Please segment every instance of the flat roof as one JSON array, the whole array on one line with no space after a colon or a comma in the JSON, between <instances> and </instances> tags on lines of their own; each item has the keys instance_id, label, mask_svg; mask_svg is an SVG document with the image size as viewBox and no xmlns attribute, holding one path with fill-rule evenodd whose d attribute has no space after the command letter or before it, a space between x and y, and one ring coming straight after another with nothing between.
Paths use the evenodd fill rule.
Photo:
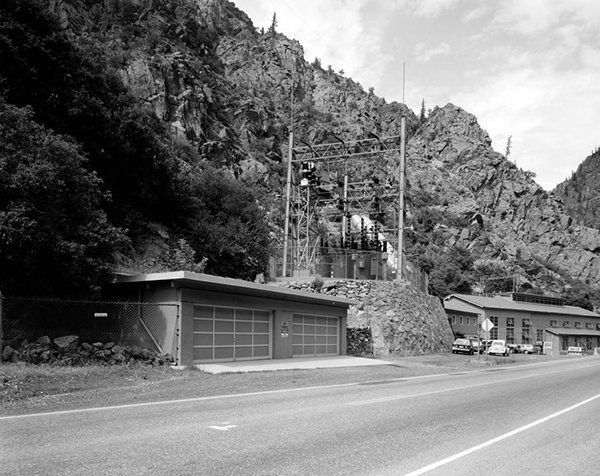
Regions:
<instances>
[{"instance_id":1,"label":"flat roof","mask_svg":"<svg viewBox=\"0 0 600 476\"><path fill-rule=\"evenodd\" d=\"M236 279L215 276L187 271L176 271L170 272L116 276L112 284L141 284L157 282L171 282L171 286L219 292L227 292L250 296L323 305L346 308L352 305L359 305L359 301L346 298L285 288L272 285L257 283Z\"/></svg>"},{"instance_id":2,"label":"flat roof","mask_svg":"<svg viewBox=\"0 0 600 476\"><path fill-rule=\"evenodd\" d=\"M453 294L444 298L444 307L447 309L452 309L451 304L446 307L448 301L453 298L475 306L481 308L521 311L526 311L536 313L555 314L586 317L593 318L600 318L600 315L591 311L575 306L559 305L543 304L518 301L513 301L500 297L490 297L470 295Z\"/></svg>"},{"instance_id":3,"label":"flat roof","mask_svg":"<svg viewBox=\"0 0 600 476\"><path fill-rule=\"evenodd\" d=\"M564 328L559 329L557 328L546 328L545 331L558 336L581 336L600 337L600 331L596 330L586 329L582 329L576 328L578 329Z\"/></svg>"}]
</instances>

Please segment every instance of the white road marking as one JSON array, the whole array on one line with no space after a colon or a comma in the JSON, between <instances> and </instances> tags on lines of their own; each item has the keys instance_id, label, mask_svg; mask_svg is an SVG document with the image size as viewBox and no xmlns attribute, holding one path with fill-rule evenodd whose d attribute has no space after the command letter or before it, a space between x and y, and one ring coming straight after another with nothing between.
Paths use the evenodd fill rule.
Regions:
<instances>
[{"instance_id":1,"label":"white road marking","mask_svg":"<svg viewBox=\"0 0 600 476\"><path fill-rule=\"evenodd\" d=\"M475 452L492 445L498 442L522 432L547 421L557 417L600 398L600 393L588 399L566 408L529 424L509 432L476 446L434 463L412 472L406 474L403 476L418 476L426 473Z\"/></svg>"},{"instance_id":2,"label":"white road marking","mask_svg":"<svg viewBox=\"0 0 600 476\"><path fill-rule=\"evenodd\" d=\"M232 428L236 427L236 425L232 425L223 427L215 426L210 426L207 428L218 430L224 431L228 431L231 427Z\"/></svg>"},{"instance_id":3,"label":"white road marking","mask_svg":"<svg viewBox=\"0 0 600 476\"><path fill-rule=\"evenodd\" d=\"M364 385L366 382L354 382L350 383L330 385L298 388L285 389L245 393L199 397L172 400L118 405L67 410L7 416L0 416L0 421L7 420L69 414L91 412L105 411L150 406L166 405L233 398L239 398L243 397L285 393L328 389L358 386ZM444 373L421 376L403 377L385 380L389 382L398 381L419 380L453 375L450 373ZM489 369L472 371L468 373L478 373L490 370ZM529 365L520 365L519 369L531 366ZM402 396L401 398L407 398L411 396ZM586 365L579 368L591 366L592 365ZM532 366L541 364L531 364ZM355 404L364 404L360 402Z\"/></svg>"},{"instance_id":4,"label":"white road marking","mask_svg":"<svg viewBox=\"0 0 600 476\"><path fill-rule=\"evenodd\" d=\"M483 383L468 385L457 387L446 388L439 390L432 391L415 394L405 394L386 397L349 403L346 405L355 406L368 405L385 402L425 396L450 392L458 390L462 390L510 382L511 382L523 379L528 379L533 377L549 375L557 373L568 372L572 371L574 369L571 368L565 369L523 376Z\"/></svg>"}]
</instances>

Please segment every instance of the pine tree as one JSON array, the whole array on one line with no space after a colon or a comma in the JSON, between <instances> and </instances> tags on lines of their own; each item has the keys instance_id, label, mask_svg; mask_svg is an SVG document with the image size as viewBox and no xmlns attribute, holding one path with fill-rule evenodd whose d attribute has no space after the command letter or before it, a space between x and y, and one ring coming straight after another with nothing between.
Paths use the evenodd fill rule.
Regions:
<instances>
[{"instance_id":1,"label":"pine tree","mask_svg":"<svg viewBox=\"0 0 600 476\"><path fill-rule=\"evenodd\" d=\"M268 30L269 35L270 34L274 34L276 33L276 29L278 25L276 13L275 12L273 13L272 22Z\"/></svg>"},{"instance_id":2,"label":"pine tree","mask_svg":"<svg viewBox=\"0 0 600 476\"><path fill-rule=\"evenodd\" d=\"M425 103L424 99L422 99L421 109L420 113L419 122L421 124L425 122L426 118L426 114Z\"/></svg>"},{"instance_id":3,"label":"pine tree","mask_svg":"<svg viewBox=\"0 0 600 476\"><path fill-rule=\"evenodd\" d=\"M507 160L510 155L512 147L512 135L508 137L506 145L505 156Z\"/></svg>"}]
</instances>

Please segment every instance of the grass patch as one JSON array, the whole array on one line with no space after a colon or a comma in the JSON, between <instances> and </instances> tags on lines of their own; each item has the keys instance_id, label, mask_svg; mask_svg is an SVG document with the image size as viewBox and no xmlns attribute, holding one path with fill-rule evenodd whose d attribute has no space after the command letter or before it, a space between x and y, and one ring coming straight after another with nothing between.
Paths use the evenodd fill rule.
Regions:
<instances>
[{"instance_id":1,"label":"grass patch","mask_svg":"<svg viewBox=\"0 0 600 476\"><path fill-rule=\"evenodd\" d=\"M0 404L20 401L36 397L66 394L88 390L127 387L145 381L158 381L170 378L178 372L167 367L155 367L138 364L111 366L93 364L81 366L60 366L44 364L37 365L20 362L0 365Z\"/></svg>"}]
</instances>

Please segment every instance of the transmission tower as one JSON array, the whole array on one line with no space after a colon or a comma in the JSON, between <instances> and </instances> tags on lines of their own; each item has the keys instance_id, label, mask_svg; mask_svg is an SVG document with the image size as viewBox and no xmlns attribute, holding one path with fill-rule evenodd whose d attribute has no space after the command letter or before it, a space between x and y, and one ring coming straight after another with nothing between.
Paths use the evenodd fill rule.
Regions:
<instances>
[{"instance_id":1,"label":"transmission tower","mask_svg":"<svg viewBox=\"0 0 600 476\"><path fill-rule=\"evenodd\" d=\"M326 144L294 146L291 135L286 203L286 234L284 242L284 276L308 276L317 272L318 266L324 255L334 256L385 253L387 244L382 238L385 233L393 241L401 226L400 214L396 209L399 179L389 175L389 169L397 163L401 144L401 136L382 138L375 137L347 142L341 141ZM337 223L337 231L325 226L332 223ZM386 222L394 221L392 226L384 227ZM389 218L392 210L394 219Z\"/></svg>"}]
</instances>

